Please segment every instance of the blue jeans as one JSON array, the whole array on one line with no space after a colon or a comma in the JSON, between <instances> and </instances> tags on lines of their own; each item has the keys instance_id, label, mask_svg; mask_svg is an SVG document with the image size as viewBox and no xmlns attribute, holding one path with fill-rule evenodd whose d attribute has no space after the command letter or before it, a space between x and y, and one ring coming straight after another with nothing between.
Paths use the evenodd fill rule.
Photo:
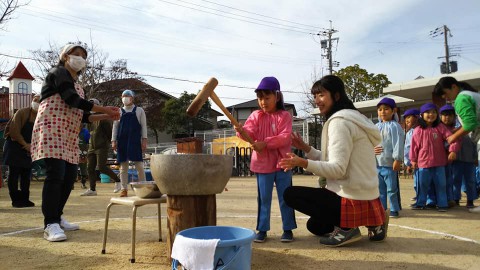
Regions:
<instances>
[{"instance_id":1,"label":"blue jeans","mask_svg":"<svg viewBox=\"0 0 480 270\"><path fill-rule=\"evenodd\" d=\"M476 188L479 189L480 189L480 165L476 167L475 176L476 174Z\"/></svg>"},{"instance_id":2,"label":"blue jeans","mask_svg":"<svg viewBox=\"0 0 480 270\"><path fill-rule=\"evenodd\" d=\"M448 206L446 191L446 184L445 169L444 165L439 167L423 168L419 168L419 195L417 199L417 206L425 206L427 199L427 194L433 181L435 192L436 198L436 202L437 206L443 208Z\"/></svg>"},{"instance_id":3,"label":"blue jeans","mask_svg":"<svg viewBox=\"0 0 480 270\"><path fill-rule=\"evenodd\" d=\"M453 183L453 196L454 200L461 200L461 191L462 183L464 183L466 190L467 196L467 200L474 200L477 198L477 194L475 184L476 179L475 174L475 164L470 162L454 161L452 165Z\"/></svg>"},{"instance_id":4,"label":"blue jeans","mask_svg":"<svg viewBox=\"0 0 480 270\"><path fill-rule=\"evenodd\" d=\"M390 202L390 211L400 211L399 198L398 176L398 173L391 167L378 166L377 168L379 183L379 187L380 199L384 208L387 209L387 197Z\"/></svg>"},{"instance_id":5,"label":"blue jeans","mask_svg":"<svg viewBox=\"0 0 480 270\"><path fill-rule=\"evenodd\" d=\"M446 191L447 201L454 200L453 189L454 181L453 168L453 164L450 163L445 166L446 184Z\"/></svg>"},{"instance_id":6,"label":"blue jeans","mask_svg":"<svg viewBox=\"0 0 480 270\"><path fill-rule=\"evenodd\" d=\"M257 199L258 206L257 225L257 231L270 231L270 219L271 211L272 193L274 184L275 182L277 193L282 220L283 230L291 230L297 228L295 217L294 209L288 206L284 200L283 194L286 189L292 185L292 171L285 172L280 170L273 173L264 174L262 173L256 173L257 179L258 198Z\"/></svg>"},{"instance_id":7,"label":"blue jeans","mask_svg":"<svg viewBox=\"0 0 480 270\"><path fill-rule=\"evenodd\" d=\"M77 176L77 164L72 164L60 159L47 158L44 159L46 167L46 176L42 193L42 212L44 216L44 225L46 226L53 223L60 223L61 215L63 214L63 210L71 192L74 182Z\"/></svg>"}]
</instances>

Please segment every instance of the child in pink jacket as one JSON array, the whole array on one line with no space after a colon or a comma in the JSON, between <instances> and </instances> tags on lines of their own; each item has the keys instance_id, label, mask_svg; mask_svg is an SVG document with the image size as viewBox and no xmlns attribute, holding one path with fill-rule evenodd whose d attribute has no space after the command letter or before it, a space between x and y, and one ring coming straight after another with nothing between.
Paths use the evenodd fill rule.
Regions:
<instances>
[{"instance_id":1,"label":"child in pink jacket","mask_svg":"<svg viewBox=\"0 0 480 270\"><path fill-rule=\"evenodd\" d=\"M428 190L432 181L434 183L437 202L437 207L438 211L445 212L448 208L446 189L446 181L445 168L447 161L452 161L456 159L456 153L459 149L459 145L455 142L450 144L449 149L448 160L444 146L447 139L452 133L448 130L446 126L440 123L437 108L433 103L426 103L420 108L421 117L419 120L419 126L414 130L409 154L411 162L413 168L418 168L418 174L419 178L418 182L419 186L417 200L416 204L412 206L413 210L425 209Z\"/></svg>"},{"instance_id":2,"label":"child in pink jacket","mask_svg":"<svg viewBox=\"0 0 480 270\"><path fill-rule=\"evenodd\" d=\"M294 210L286 204L283 198L283 194L286 188L292 186L292 171L284 172L278 164L281 159L287 157L287 153L291 152L292 117L285 109L279 82L275 77L264 77L255 91L257 95L258 103L260 109L253 112L248 118L243 126L236 128L237 132L237 136L241 138L240 132L242 128L255 142L252 146L253 150L250 168L257 175L258 203L257 228L258 232L254 241L257 242L264 242L270 229L270 219L272 195L273 188L275 183L282 218L283 232L281 239L282 242L289 242L293 241L293 235L292 230L297 227L295 220Z\"/></svg>"}]
</instances>

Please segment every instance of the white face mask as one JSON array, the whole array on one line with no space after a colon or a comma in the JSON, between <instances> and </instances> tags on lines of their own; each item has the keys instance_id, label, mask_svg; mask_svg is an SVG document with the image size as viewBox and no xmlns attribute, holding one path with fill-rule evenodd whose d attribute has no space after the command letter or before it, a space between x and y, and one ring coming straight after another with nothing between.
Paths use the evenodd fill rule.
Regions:
<instances>
[{"instance_id":1,"label":"white face mask","mask_svg":"<svg viewBox=\"0 0 480 270\"><path fill-rule=\"evenodd\" d=\"M126 106L131 105L132 101L132 97L122 97L122 103Z\"/></svg>"},{"instance_id":2,"label":"white face mask","mask_svg":"<svg viewBox=\"0 0 480 270\"><path fill-rule=\"evenodd\" d=\"M81 70L86 67L86 60L82 58L84 57L73 55L69 55L68 63L71 68L76 72L77 72Z\"/></svg>"},{"instance_id":3,"label":"white face mask","mask_svg":"<svg viewBox=\"0 0 480 270\"><path fill-rule=\"evenodd\" d=\"M34 111L38 111L39 105L39 103L37 102L33 101L32 100L31 107Z\"/></svg>"}]
</instances>

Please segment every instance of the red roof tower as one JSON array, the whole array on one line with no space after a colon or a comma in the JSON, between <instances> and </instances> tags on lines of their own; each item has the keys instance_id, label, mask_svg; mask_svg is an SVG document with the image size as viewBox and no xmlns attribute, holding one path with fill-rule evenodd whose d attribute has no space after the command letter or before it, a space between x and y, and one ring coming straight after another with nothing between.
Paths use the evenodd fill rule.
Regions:
<instances>
[{"instance_id":1,"label":"red roof tower","mask_svg":"<svg viewBox=\"0 0 480 270\"><path fill-rule=\"evenodd\" d=\"M12 73L8 78L7 80L9 81L15 78L21 79L34 80L34 78L29 72L26 68L21 61L20 61Z\"/></svg>"}]
</instances>

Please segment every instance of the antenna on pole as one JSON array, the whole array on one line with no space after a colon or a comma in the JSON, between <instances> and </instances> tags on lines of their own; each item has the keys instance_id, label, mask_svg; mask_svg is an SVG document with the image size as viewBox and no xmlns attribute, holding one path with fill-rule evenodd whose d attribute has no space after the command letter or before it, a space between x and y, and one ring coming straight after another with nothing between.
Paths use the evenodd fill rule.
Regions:
<instances>
[{"instance_id":1,"label":"antenna on pole","mask_svg":"<svg viewBox=\"0 0 480 270\"><path fill-rule=\"evenodd\" d=\"M332 25L332 21L330 20L329 19L330 24L330 28L321 31L316 35L321 36L326 38L320 40L321 48L327 53L322 55L324 57L328 60L329 75L333 73L333 67L337 67L339 66L339 62L337 61L333 61L332 52L332 41L336 41L338 45L339 37L333 38L332 37L333 34L338 32L338 30L335 30Z\"/></svg>"},{"instance_id":2,"label":"antenna on pole","mask_svg":"<svg viewBox=\"0 0 480 270\"><path fill-rule=\"evenodd\" d=\"M445 58L445 62L442 62L440 69L442 74L449 74L453 72L456 72L458 69L457 61L450 61L450 57L455 56L457 56L457 54L454 55L450 54L450 51L448 43L448 37L453 37L449 28L445 25L441 26L443 27L438 27L430 32L430 36L433 38L442 35L444 36L444 40L445 56L439 57L437 58Z\"/></svg>"}]
</instances>

